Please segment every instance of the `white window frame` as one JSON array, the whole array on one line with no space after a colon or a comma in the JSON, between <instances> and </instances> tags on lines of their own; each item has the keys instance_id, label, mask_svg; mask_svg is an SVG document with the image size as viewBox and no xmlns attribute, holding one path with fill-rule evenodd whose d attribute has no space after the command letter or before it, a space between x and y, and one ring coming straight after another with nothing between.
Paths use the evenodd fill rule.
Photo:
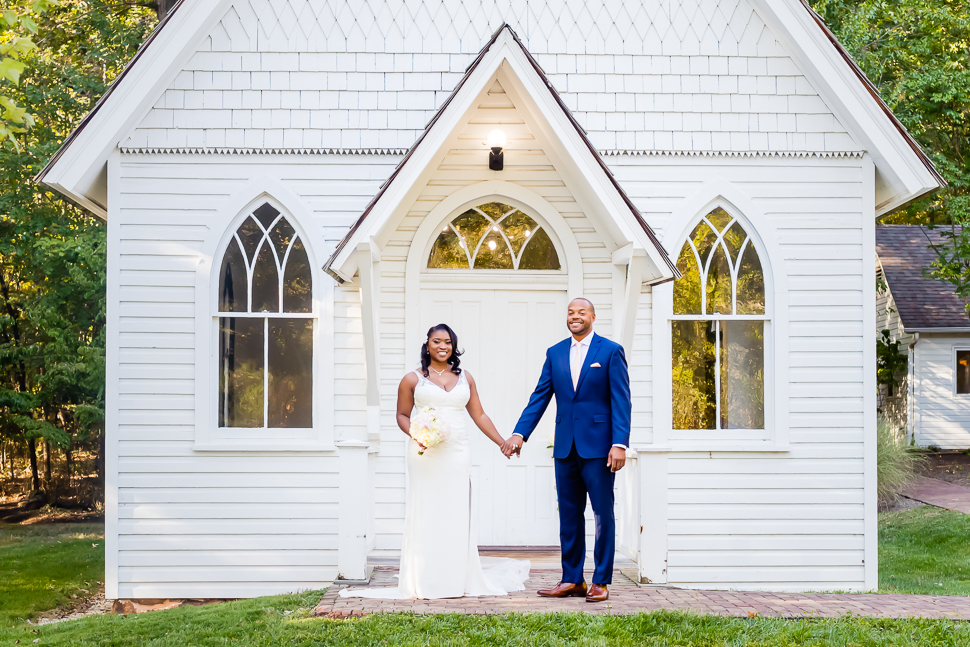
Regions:
<instances>
[{"instance_id":1,"label":"white window frame","mask_svg":"<svg viewBox=\"0 0 970 647\"><path fill-rule=\"evenodd\" d=\"M678 258L682 247L697 224L714 209L721 208L738 221L745 230L758 253L765 282L765 315L673 315L673 281L654 287L654 329L659 332L656 339L655 392L658 399L655 403L654 447L675 451L786 452L789 446L788 408L787 325L787 288L775 269L782 257L776 243L766 239L765 232L771 232L770 227L750 204L743 211L734 204L743 200L730 200L720 195L692 212L690 218L678 221L686 223L666 247L674 258ZM672 429L672 322L676 320L764 320L765 427L759 430L734 429L688 430Z\"/></svg>"},{"instance_id":2,"label":"white window frame","mask_svg":"<svg viewBox=\"0 0 970 647\"><path fill-rule=\"evenodd\" d=\"M957 398L966 398L970 397L970 393L959 393L957 390L957 353L961 351L966 351L970 352L970 345L964 344L951 346L952 390L952 394Z\"/></svg>"},{"instance_id":3,"label":"white window frame","mask_svg":"<svg viewBox=\"0 0 970 647\"><path fill-rule=\"evenodd\" d=\"M296 214L279 200L264 192L233 213L226 223L217 242L211 246L209 254L203 254L197 284L197 323L196 418L195 451L234 451L279 452L334 451L332 406L323 406L326 401L332 402L332 384L328 381L328 367L332 367L332 325L328 324L323 314L332 312L332 283L322 273L315 257L313 239L302 223L309 219L309 214ZM270 204L284 216L302 241L309 260L312 285L312 305L310 313L272 313L275 318L307 318L313 320L312 394L312 428L219 427L219 381L220 357L219 320L224 317L267 318L266 313L227 313L219 311L219 280L225 253L242 222L264 203Z\"/></svg>"}]
</instances>

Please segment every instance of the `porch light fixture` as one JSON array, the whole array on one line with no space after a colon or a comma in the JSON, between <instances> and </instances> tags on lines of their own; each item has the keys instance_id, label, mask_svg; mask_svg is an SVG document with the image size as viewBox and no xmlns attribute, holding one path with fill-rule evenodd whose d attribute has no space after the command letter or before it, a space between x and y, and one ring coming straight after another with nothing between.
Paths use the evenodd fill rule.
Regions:
<instances>
[{"instance_id":1,"label":"porch light fixture","mask_svg":"<svg viewBox=\"0 0 970 647\"><path fill-rule=\"evenodd\" d=\"M506 134L500 129L494 129L489 133L488 140L488 146L491 150L489 157L489 166L490 170L500 171L504 169L504 154L503 149L506 144Z\"/></svg>"}]
</instances>

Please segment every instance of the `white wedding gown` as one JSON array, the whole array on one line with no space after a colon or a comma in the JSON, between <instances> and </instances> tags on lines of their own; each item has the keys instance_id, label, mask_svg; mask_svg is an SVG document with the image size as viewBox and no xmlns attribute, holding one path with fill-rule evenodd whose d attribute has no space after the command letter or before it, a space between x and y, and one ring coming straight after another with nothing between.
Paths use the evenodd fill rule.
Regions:
<instances>
[{"instance_id":1,"label":"white wedding gown","mask_svg":"<svg viewBox=\"0 0 970 647\"><path fill-rule=\"evenodd\" d=\"M531 566L529 561L503 558L480 558L471 507L471 454L469 433L465 423L465 407L470 397L470 389L463 371L452 391L446 391L416 371L419 380L414 390L415 410L430 406L445 416L451 431L449 439L419 455L417 443L411 439L407 446L408 487L399 580L398 587L343 589L338 595L388 599L429 599L505 595L511 591L523 590Z\"/></svg>"}]
</instances>

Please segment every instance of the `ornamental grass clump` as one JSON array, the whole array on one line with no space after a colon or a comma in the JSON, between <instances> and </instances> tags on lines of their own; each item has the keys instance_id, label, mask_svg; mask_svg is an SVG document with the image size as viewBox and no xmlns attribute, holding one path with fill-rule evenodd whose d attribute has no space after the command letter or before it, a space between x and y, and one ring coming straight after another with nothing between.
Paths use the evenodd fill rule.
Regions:
<instances>
[{"instance_id":1,"label":"ornamental grass clump","mask_svg":"<svg viewBox=\"0 0 970 647\"><path fill-rule=\"evenodd\" d=\"M912 484L925 465L926 460L919 449L908 444L904 425L895 417L883 415L878 418L877 427L877 488L879 508L886 508L898 499L908 486Z\"/></svg>"}]
</instances>

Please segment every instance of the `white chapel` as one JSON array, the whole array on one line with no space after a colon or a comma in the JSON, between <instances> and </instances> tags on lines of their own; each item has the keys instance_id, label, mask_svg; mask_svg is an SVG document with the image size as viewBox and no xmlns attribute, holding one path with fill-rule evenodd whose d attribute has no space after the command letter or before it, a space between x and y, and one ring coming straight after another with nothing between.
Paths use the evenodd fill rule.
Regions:
<instances>
[{"instance_id":1,"label":"white chapel","mask_svg":"<svg viewBox=\"0 0 970 647\"><path fill-rule=\"evenodd\" d=\"M507 437L535 385L547 347L566 337L565 304L581 294L596 305L596 331L624 345L630 368L634 420L627 465L617 478L618 546L641 582L724 589L869 590L877 588L875 305L875 219L942 185L939 174L821 21L803 0L181 0L39 176L39 181L108 222L107 473L107 598L248 597L365 580L374 560L393 560L400 550L405 498L405 437L394 423L396 384L416 364L426 330L441 321L455 328L488 413ZM555 413L550 410L518 460L506 461L483 436L473 456L473 501L480 546L521 548L559 544L550 436Z\"/></svg>"}]
</instances>

